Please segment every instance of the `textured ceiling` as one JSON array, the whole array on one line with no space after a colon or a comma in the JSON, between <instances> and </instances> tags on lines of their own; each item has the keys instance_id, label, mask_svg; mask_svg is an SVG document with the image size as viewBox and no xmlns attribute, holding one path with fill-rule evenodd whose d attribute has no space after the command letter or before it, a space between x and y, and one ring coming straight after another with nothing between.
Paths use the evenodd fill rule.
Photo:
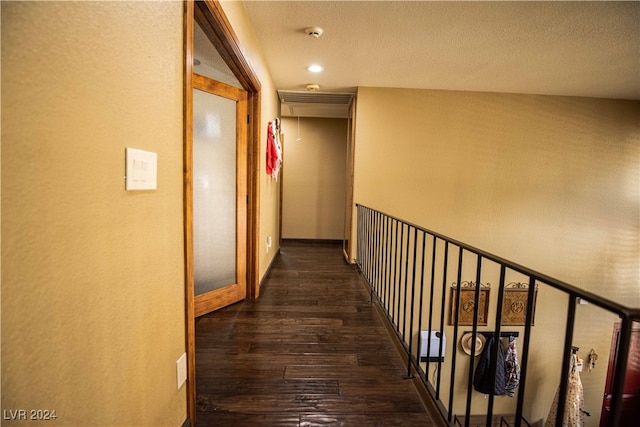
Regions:
<instances>
[{"instance_id":1,"label":"textured ceiling","mask_svg":"<svg viewBox=\"0 0 640 427\"><path fill-rule=\"evenodd\" d=\"M323 91L352 91L361 86L437 89L579 96L630 99L640 99L640 2L517 2L333 1L254 1L244 2L278 90L304 90L306 84L318 83ZM316 40L307 36L303 29L317 25L324 29L324 35ZM318 75L306 71L306 67L313 63L320 63L326 70Z\"/></svg>"}]
</instances>

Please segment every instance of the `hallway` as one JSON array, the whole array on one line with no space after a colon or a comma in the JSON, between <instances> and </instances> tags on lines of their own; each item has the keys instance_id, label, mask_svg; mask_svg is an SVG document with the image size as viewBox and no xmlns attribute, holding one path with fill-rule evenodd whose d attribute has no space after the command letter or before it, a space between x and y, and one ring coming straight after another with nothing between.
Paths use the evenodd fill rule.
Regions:
<instances>
[{"instance_id":1,"label":"hallway","mask_svg":"<svg viewBox=\"0 0 640 427\"><path fill-rule=\"evenodd\" d=\"M197 426L204 426L427 426L436 425L426 411L411 381L401 379L406 371L381 318L369 303L369 296L365 284L356 271L345 263L340 245L320 244L312 245L291 242L283 245L257 301L245 301L196 319Z\"/></svg>"}]
</instances>

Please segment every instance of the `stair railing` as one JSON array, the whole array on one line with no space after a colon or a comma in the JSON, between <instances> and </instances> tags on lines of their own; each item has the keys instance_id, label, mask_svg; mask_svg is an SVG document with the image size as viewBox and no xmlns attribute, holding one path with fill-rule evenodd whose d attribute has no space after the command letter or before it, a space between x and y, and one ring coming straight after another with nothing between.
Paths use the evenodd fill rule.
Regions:
<instances>
[{"instance_id":1,"label":"stair railing","mask_svg":"<svg viewBox=\"0 0 640 427\"><path fill-rule=\"evenodd\" d=\"M520 291L526 292L525 304L521 301L523 328L520 356L520 375L515 413L513 417L514 426L529 425L523 415L526 396L527 367L530 361L530 340L534 317L536 294L540 286L553 288L568 296L567 315L564 331L562 372L569 372L575 350L572 343L576 319L576 305L580 299L619 316L621 324L617 356L615 364L609 422L613 426L619 425L622 397L633 323L640 320L640 309L627 307L595 294L409 222L357 203L357 246L356 263L370 287L372 301L379 303L404 347L407 357L407 378L413 378L413 372L417 373L434 401L443 419L450 425L470 426L476 340L472 340L469 352L470 362L466 385L466 398L464 416L454 416L454 394L456 383L456 363L461 326L466 326L473 335L482 334L498 337L520 333L503 331L505 296L510 287L506 282L506 275L516 273L527 278L517 284ZM489 265L499 268L497 307L494 322L488 322L486 308L490 301L482 298L486 285L482 283L483 271ZM432 349L430 338L423 347L422 330L444 337L446 308L450 308L449 322L453 330L452 341L438 339L437 349ZM556 425L562 425L569 382L567 375L561 375ZM451 357L449 392L445 402L442 386L444 354ZM489 393L486 414L486 425L491 427L494 417L494 395ZM490 370L495 382L498 346L492 348L493 354ZM469 273L469 259L475 266L475 280L463 280ZM433 383L427 378L432 363L435 367ZM492 323L496 326L489 331L478 328ZM424 370L420 362L426 362Z\"/></svg>"}]
</instances>

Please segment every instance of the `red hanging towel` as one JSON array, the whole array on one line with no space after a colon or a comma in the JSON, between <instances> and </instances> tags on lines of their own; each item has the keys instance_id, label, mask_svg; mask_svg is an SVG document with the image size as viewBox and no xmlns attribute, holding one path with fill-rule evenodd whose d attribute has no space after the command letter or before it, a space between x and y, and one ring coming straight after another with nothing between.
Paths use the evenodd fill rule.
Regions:
<instances>
[{"instance_id":1,"label":"red hanging towel","mask_svg":"<svg viewBox=\"0 0 640 427\"><path fill-rule=\"evenodd\" d=\"M268 123L267 147L266 160L266 173L277 180L278 174L282 163L281 154L282 156L279 138L279 119L276 119Z\"/></svg>"}]
</instances>

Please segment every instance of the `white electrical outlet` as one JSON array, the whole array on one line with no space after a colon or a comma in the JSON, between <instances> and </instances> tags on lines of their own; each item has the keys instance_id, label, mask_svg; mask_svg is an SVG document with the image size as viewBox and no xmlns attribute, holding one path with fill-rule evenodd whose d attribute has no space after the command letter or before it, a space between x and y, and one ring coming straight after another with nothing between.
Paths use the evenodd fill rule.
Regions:
<instances>
[{"instance_id":1,"label":"white electrical outlet","mask_svg":"<svg viewBox=\"0 0 640 427\"><path fill-rule=\"evenodd\" d=\"M184 352L176 362L177 368L177 387L179 390L185 382L187 378L187 356Z\"/></svg>"},{"instance_id":2,"label":"white electrical outlet","mask_svg":"<svg viewBox=\"0 0 640 427\"><path fill-rule=\"evenodd\" d=\"M268 254L270 247L271 249L272 243L272 238L273 237L269 236L268 235L266 244L267 252Z\"/></svg>"}]
</instances>

